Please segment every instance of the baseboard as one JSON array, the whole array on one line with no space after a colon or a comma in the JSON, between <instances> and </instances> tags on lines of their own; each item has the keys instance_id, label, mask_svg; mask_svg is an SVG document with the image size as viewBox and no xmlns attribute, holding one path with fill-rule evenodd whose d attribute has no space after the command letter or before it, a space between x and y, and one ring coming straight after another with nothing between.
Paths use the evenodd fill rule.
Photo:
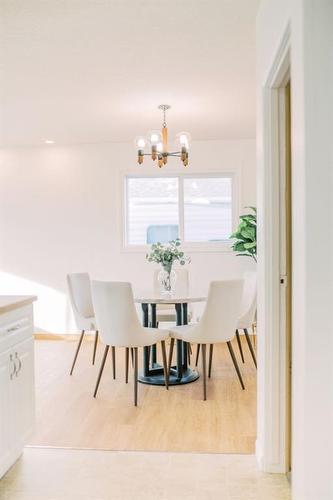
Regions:
<instances>
[{"instance_id":1,"label":"baseboard","mask_svg":"<svg viewBox=\"0 0 333 500\"><path fill-rule=\"evenodd\" d=\"M80 333L68 334L59 334L47 332L36 332L33 337L37 340L50 340L57 341L61 340L70 341L78 340L80 336ZM96 333L92 332L86 332L84 338L94 338Z\"/></svg>"},{"instance_id":2,"label":"baseboard","mask_svg":"<svg viewBox=\"0 0 333 500\"><path fill-rule=\"evenodd\" d=\"M263 449L258 439L256 440L255 449L255 454L258 466L258 469L263 472L268 473L287 474L287 472L284 464L282 463L276 462L278 463L267 462L267 456L265 460Z\"/></svg>"}]
</instances>

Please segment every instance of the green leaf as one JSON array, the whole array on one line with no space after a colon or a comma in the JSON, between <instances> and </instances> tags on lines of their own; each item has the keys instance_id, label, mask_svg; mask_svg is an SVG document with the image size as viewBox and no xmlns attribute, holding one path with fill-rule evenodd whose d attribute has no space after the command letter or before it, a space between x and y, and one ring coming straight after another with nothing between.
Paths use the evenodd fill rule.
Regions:
<instances>
[{"instance_id":1,"label":"green leaf","mask_svg":"<svg viewBox=\"0 0 333 500\"><path fill-rule=\"evenodd\" d=\"M251 242L249 243L245 243L244 245L245 249L252 249L256 248L256 242Z\"/></svg>"},{"instance_id":2,"label":"green leaf","mask_svg":"<svg viewBox=\"0 0 333 500\"><path fill-rule=\"evenodd\" d=\"M240 242L236 242L233 246L233 249L236 251L243 251L245 250L245 246L244 243Z\"/></svg>"},{"instance_id":3,"label":"green leaf","mask_svg":"<svg viewBox=\"0 0 333 500\"><path fill-rule=\"evenodd\" d=\"M244 229L241 231L241 235L245 238L252 240L256 239L255 238L256 232L254 228L249 226L248 227Z\"/></svg>"}]
</instances>

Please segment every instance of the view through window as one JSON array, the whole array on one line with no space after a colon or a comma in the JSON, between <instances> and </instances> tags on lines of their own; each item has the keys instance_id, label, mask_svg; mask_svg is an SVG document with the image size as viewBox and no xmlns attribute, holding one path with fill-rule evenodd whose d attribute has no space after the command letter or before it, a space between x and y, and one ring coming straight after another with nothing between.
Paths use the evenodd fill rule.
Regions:
<instances>
[{"instance_id":1,"label":"view through window","mask_svg":"<svg viewBox=\"0 0 333 500\"><path fill-rule=\"evenodd\" d=\"M164 177L126 177L126 241L128 245L144 245L159 242L164 243L179 237L185 242L194 243L212 243L227 241L232 231L233 209L233 196L232 175L217 176L205 176L190 177L186 176Z\"/></svg>"}]
</instances>

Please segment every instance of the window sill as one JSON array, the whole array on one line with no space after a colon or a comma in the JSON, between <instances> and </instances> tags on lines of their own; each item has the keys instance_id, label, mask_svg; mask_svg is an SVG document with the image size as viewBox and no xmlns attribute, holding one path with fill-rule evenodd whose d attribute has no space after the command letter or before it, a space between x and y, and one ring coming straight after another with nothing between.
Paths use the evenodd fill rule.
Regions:
<instances>
[{"instance_id":1,"label":"window sill","mask_svg":"<svg viewBox=\"0 0 333 500\"><path fill-rule=\"evenodd\" d=\"M231 247L231 243L227 242L222 242L220 243L186 243L188 244L182 243L181 249L186 253L234 253ZM150 251L151 245L124 245L121 250L121 253L130 253L145 254Z\"/></svg>"}]
</instances>

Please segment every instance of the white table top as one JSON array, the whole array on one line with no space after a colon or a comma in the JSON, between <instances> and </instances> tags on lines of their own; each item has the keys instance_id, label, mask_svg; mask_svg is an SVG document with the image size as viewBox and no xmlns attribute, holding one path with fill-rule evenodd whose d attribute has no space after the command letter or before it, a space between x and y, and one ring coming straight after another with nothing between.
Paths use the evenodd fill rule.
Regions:
<instances>
[{"instance_id":1,"label":"white table top","mask_svg":"<svg viewBox=\"0 0 333 500\"><path fill-rule=\"evenodd\" d=\"M143 293L137 292L139 293L135 293L135 299L134 299L136 303L147 304L179 304L188 303L203 302L207 300L207 297L201 295L190 294L182 296L176 294L174 295L159 295L152 292L141 292Z\"/></svg>"}]
</instances>

